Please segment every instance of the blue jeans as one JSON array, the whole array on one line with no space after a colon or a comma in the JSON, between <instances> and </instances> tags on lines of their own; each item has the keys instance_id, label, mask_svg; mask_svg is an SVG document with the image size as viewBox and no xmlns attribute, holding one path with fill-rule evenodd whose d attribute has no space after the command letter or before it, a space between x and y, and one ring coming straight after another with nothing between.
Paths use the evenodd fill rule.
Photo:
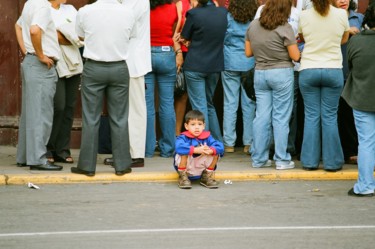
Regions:
<instances>
[{"instance_id":1,"label":"blue jeans","mask_svg":"<svg viewBox=\"0 0 375 249\"><path fill-rule=\"evenodd\" d=\"M205 118L206 130L210 131L212 135L216 140L223 141L221 133L220 127L215 108L213 101L213 98L220 74L221 73L204 73L189 71L184 71L187 85L187 89L190 102L193 110L199 110L204 114Z\"/></svg>"},{"instance_id":2,"label":"blue jeans","mask_svg":"<svg viewBox=\"0 0 375 249\"><path fill-rule=\"evenodd\" d=\"M145 93L147 110L147 121L146 142L145 157L152 157L154 153L156 144L155 121L155 100L154 96L155 92L155 85L157 85L158 100L159 102L158 110L159 114L160 136L159 140L160 156L163 157L170 157L174 154L175 138L175 125L176 121L174 109L174 88L176 77L176 71L175 54L172 47L151 47L152 57L152 71L145 76L146 89Z\"/></svg>"},{"instance_id":3,"label":"blue jeans","mask_svg":"<svg viewBox=\"0 0 375 249\"><path fill-rule=\"evenodd\" d=\"M251 148L251 155L253 162L253 167L259 167L266 163L269 157L269 151L272 133L271 126L272 124L275 146L275 150L274 159L277 164L289 164L291 157L287 150L289 129L289 125L293 104L294 85L293 68L277 68L279 69L255 70L254 81L254 85L256 97L256 113L253 125L253 131L254 137L253 144Z\"/></svg>"},{"instance_id":4,"label":"blue jeans","mask_svg":"<svg viewBox=\"0 0 375 249\"><path fill-rule=\"evenodd\" d=\"M343 153L338 132L337 117L338 105L343 86L343 75L341 69L305 69L300 72L299 80L300 88L304 101L305 118L304 127L304 134L301 152L301 159L302 165L306 167L317 168L322 154L323 163L324 169L337 169L341 168L344 162Z\"/></svg>"},{"instance_id":5,"label":"blue jeans","mask_svg":"<svg viewBox=\"0 0 375 249\"><path fill-rule=\"evenodd\" d=\"M255 114L255 102L250 99L247 95L241 84L241 72L231 71L223 71L221 75L222 75L222 79L224 94L224 107L223 130L223 137L225 146L234 146L237 138L236 131L237 112L240 98L241 100L241 105L243 120L243 135L242 140L244 145L251 145L253 138L253 122Z\"/></svg>"},{"instance_id":6,"label":"blue jeans","mask_svg":"<svg viewBox=\"0 0 375 249\"><path fill-rule=\"evenodd\" d=\"M375 185L374 175L375 157L375 112L365 112L353 109L353 112L355 120L355 124L358 135L359 144L358 151L358 179L354 186L354 193L365 194L374 193Z\"/></svg>"}]
</instances>

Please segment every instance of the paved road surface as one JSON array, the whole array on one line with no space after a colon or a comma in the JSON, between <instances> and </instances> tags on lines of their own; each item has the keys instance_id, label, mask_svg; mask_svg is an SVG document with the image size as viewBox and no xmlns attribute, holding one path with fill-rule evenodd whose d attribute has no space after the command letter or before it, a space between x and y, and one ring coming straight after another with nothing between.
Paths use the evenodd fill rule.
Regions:
<instances>
[{"instance_id":1,"label":"paved road surface","mask_svg":"<svg viewBox=\"0 0 375 249\"><path fill-rule=\"evenodd\" d=\"M324 248L341 249L346 248L351 249L374 248L375 236L375 198L357 198L347 196L346 192L353 185L353 181L283 181L279 182L266 181L262 182L235 182L231 184L221 184L219 189L215 190L206 189L195 183L192 190L179 190L175 183L131 183L52 185L41 185L39 190L30 189L25 186L0 186L0 249L26 248L35 249L43 248L54 249L58 248L101 249L105 248L180 249L190 248L209 249L246 249L253 248L320 249Z\"/></svg>"}]
</instances>

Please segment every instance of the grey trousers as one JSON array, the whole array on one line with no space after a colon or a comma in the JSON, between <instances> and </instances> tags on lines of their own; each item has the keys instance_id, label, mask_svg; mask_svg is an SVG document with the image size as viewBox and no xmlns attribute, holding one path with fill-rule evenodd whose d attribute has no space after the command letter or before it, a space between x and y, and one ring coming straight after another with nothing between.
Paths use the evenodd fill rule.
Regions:
<instances>
[{"instance_id":1,"label":"grey trousers","mask_svg":"<svg viewBox=\"0 0 375 249\"><path fill-rule=\"evenodd\" d=\"M81 89L82 109L82 132L80 152L78 164L78 168L88 171L95 171L97 158L98 144L98 133L104 95L106 95L112 143L112 149L115 171L123 171L131 166L131 161L129 141L128 119L129 107L129 74L126 62L97 62L89 60L85 63L82 77L83 77Z\"/></svg>"},{"instance_id":2,"label":"grey trousers","mask_svg":"<svg viewBox=\"0 0 375 249\"><path fill-rule=\"evenodd\" d=\"M77 75L67 78L59 78L56 88L56 92L54 98L54 113L52 130L50 138L47 147L49 154L48 156L57 156L64 159L71 155L70 150L70 143L71 131L73 123L74 117L74 113L77 97L79 84L81 79L81 75Z\"/></svg>"},{"instance_id":3,"label":"grey trousers","mask_svg":"<svg viewBox=\"0 0 375 249\"><path fill-rule=\"evenodd\" d=\"M29 165L38 165L46 163L46 154L47 150L46 146L48 142L52 128L53 112L53 100L56 88L57 77L57 73L54 66L50 69L44 64L40 62L36 56L30 55L27 54L21 65L22 87L22 103L21 116L19 126L17 154L16 157L17 163L25 163Z\"/></svg>"}]
</instances>

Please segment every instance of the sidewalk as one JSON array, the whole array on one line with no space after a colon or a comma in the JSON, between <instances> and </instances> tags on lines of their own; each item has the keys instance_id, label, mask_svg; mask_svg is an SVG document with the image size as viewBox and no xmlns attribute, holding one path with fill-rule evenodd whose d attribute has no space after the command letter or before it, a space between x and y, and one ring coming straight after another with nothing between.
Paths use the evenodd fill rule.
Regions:
<instances>
[{"instance_id":1,"label":"sidewalk","mask_svg":"<svg viewBox=\"0 0 375 249\"><path fill-rule=\"evenodd\" d=\"M70 173L70 167L76 166L76 163L72 164L56 163L60 165L64 166L63 170L55 172L51 171L39 171L31 170L27 167L17 167L15 158L16 148L11 146L0 146L0 185L7 185L26 184L29 182L36 184L57 184L80 183L100 183L123 182L166 182L177 181L177 174L172 166L172 158L162 158L156 155L152 158L145 158L145 168L133 168L133 173L122 176L116 176L112 167L103 164L103 159L112 155L98 155L96 174L94 177L90 177ZM219 161L218 168L215 174L217 179L223 184L225 180L229 180L233 182L238 181L263 180L277 181L284 180L357 180L357 165L344 165L343 170L338 172L327 172L321 169L314 171L306 171L302 169L300 161L294 160L297 168L289 170L276 170L274 165L269 168L264 168L256 169L251 167L250 160L250 156L246 155L242 152L242 148L236 148L236 153L228 153ZM77 161L79 153L79 149L72 149L72 157Z\"/></svg>"}]
</instances>

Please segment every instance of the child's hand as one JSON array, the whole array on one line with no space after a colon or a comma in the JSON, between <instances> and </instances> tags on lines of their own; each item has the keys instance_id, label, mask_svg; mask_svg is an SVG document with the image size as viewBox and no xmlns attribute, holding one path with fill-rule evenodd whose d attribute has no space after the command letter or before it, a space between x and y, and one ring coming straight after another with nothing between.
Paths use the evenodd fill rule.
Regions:
<instances>
[{"instance_id":1,"label":"child's hand","mask_svg":"<svg viewBox=\"0 0 375 249\"><path fill-rule=\"evenodd\" d=\"M209 147L205 145L204 147L203 145L203 153L201 154L208 155L212 155L213 154L213 150Z\"/></svg>"}]
</instances>

